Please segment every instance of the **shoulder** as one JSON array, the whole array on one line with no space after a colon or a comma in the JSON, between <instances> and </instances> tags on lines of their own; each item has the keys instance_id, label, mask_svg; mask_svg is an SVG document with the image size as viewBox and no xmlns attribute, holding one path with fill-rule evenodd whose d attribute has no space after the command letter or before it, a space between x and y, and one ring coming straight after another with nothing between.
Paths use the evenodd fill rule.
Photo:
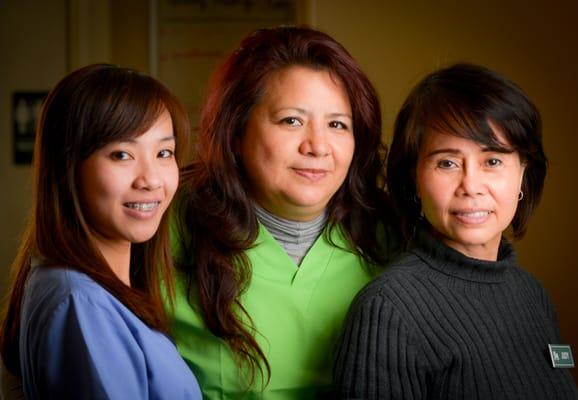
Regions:
<instances>
[{"instance_id":1,"label":"shoulder","mask_svg":"<svg viewBox=\"0 0 578 400\"><path fill-rule=\"evenodd\" d=\"M531 273L522 267L518 265L509 268L507 272L508 274L508 280L510 284L521 288L530 290L538 292L544 292L545 290L543 286L535 276Z\"/></svg>"},{"instance_id":2,"label":"shoulder","mask_svg":"<svg viewBox=\"0 0 578 400\"><path fill-rule=\"evenodd\" d=\"M404 304L412 301L418 294L422 297L427 296L427 293L422 293L424 285L420 284L428 279L428 268L419 257L412 253L406 252L398 256L393 262L389 263L381 273L360 291L353 302L352 309L362 309L369 306L374 307L378 304L383 308L385 307L402 312L407 309Z\"/></svg>"},{"instance_id":3,"label":"shoulder","mask_svg":"<svg viewBox=\"0 0 578 400\"><path fill-rule=\"evenodd\" d=\"M422 261L415 255L410 253L403 253L393 262L389 264L381 274L362 289L355 298L351 305L347 318L346 331L352 336L369 334L371 331L379 340L396 341L402 337L406 341L421 347L422 339L420 322L426 312L421 303L432 301L427 291L422 288L429 286L425 280L429 279Z\"/></svg>"},{"instance_id":4,"label":"shoulder","mask_svg":"<svg viewBox=\"0 0 578 400\"><path fill-rule=\"evenodd\" d=\"M545 288L537 278L531 273L520 266L513 266L508 271L508 281L511 286L519 291L520 294L534 297L540 301L549 304L550 300L549 296Z\"/></svg>"},{"instance_id":5,"label":"shoulder","mask_svg":"<svg viewBox=\"0 0 578 400\"><path fill-rule=\"evenodd\" d=\"M407 281L418 278L423 275L427 268L421 259L413 253L405 252L396 257L393 261L386 265L382 272L359 293L368 296L387 296L390 292L399 290L400 286L404 286Z\"/></svg>"},{"instance_id":6,"label":"shoulder","mask_svg":"<svg viewBox=\"0 0 578 400\"><path fill-rule=\"evenodd\" d=\"M26 296L30 302L60 302L72 296L80 296L90 298L94 300L103 300L106 296L108 292L87 275L78 271L64 267L42 267L40 266L33 269L26 283Z\"/></svg>"},{"instance_id":7,"label":"shoulder","mask_svg":"<svg viewBox=\"0 0 578 400\"><path fill-rule=\"evenodd\" d=\"M27 281L23 302L22 318L24 323L31 328L40 329L60 318L69 318L73 315L86 315L88 321L96 312L119 313L124 314L125 307L106 290L87 275L69 268L43 267L34 267Z\"/></svg>"}]
</instances>

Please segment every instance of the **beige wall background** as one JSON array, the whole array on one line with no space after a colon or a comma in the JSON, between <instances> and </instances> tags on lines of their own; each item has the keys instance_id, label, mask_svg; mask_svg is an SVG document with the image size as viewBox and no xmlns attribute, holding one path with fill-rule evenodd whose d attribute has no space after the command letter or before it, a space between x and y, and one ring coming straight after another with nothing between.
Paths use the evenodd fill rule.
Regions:
<instances>
[{"instance_id":1,"label":"beige wall background","mask_svg":"<svg viewBox=\"0 0 578 400\"><path fill-rule=\"evenodd\" d=\"M460 61L480 63L500 71L523 87L543 113L545 147L550 160L550 168L543 201L530 225L528 235L516 245L521 263L541 281L550 293L557 308L562 334L578 355L578 263L575 251L578 246L576 227L578 223L578 193L575 162L578 137L575 120L578 115L578 48L578 2L571 0L453 1L449 0L404 2L399 0L299 0L298 6L299 19L331 34L348 48L375 84L381 97L384 120L383 130L388 142L396 113L410 88L427 73L438 67ZM0 219L0 293L4 293L9 265L14 255L30 207L31 185L31 168L12 166L10 99L13 90L49 90L66 72L90 62L107 61L148 71L149 2L142 0L2 0L0 4Z\"/></svg>"},{"instance_id":2,"label":"beige wall background","mask_svg":"<svg viewBox=\"0 0 578 400\"><path fill-rule=\"evenodd\" d=\"M0 187L0 263L0 289L4 288L9 266L15 253L30 206L32 193L31 182L31 168L24 166L16 166L12 164L12 127L11 104L13 91L40 91L50 89L59 77L67 73L67 13L66 0L36 1L29 0L19 1L0 1Z\"/></svg>"}]
</instances>

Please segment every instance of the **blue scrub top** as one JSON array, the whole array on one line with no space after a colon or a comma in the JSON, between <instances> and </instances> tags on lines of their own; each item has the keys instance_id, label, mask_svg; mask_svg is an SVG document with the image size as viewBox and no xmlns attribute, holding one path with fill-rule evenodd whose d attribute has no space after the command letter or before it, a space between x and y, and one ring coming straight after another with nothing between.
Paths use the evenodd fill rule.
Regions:
<instances>
[{"instance_id":1,"label":"blue scrub top","mask_svg":"<svg viewBox=\"0 0 578 400\"><path fill-rule=\"evenodd\" d=\"M128 399L202 399L198 383L168 337L150 328L106 290L85 274L67 268L47 268L38 266L33 268L26 285L21 322L20 350L22 373L25 394L27 399L78 399L85 398Z\"/></svg>"}]
</instances>

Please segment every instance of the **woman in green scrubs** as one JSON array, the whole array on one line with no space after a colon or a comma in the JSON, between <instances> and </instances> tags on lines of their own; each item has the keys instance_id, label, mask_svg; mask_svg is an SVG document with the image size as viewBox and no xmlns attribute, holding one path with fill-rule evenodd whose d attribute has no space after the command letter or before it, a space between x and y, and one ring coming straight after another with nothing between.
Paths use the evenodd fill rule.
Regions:
<instances>
[{"instance_id":1,"label":"woman in green scrubs","mask_svg":"<svg viewBox=\"0 0 578 400\"><path fill-rule=\"evenodd\" d=\"M215 74L202 114L193 163L184 170L178 219L179 276L174 307L174 335L179 351L196 375L206 399L301 399L329 397L333 349L352 298L375 274L375 266L384 263L393 246L385 233L388 220L383 189L382 166L386 151L381 139L380 107L375 90L348 52L328 35L308 28L284 27L257 31L245 38Z\"/></svg>"}]
</instances>

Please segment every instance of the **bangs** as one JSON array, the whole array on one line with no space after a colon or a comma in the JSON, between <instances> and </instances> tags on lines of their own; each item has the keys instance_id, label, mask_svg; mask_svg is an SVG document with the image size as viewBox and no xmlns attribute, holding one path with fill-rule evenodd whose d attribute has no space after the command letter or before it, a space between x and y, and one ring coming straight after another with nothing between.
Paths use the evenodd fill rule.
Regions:
<instances>
[{"instance_id":1,"label":"bangs","mask_svg":"<svg viewBox=\"0 0 578 400\"><path fill-rule=\"evenodd\" d=\"M106 136L109 141L120 141L137 137L145 133L155 122L162 113L169 108L165 106L166 98L165 93L153 82L148 82L148 77L137 75L118 92L112 95L116 98L111 98L111 107L109 110L109 122L114 123L109 125L106 131L110 133Z\"/></svg>"},{"instance_id":2,"label":"bangs","mask_svg":"<svg viewBox=\"0 0 578 400\"><path fill-rule=\"evenodd\" d=\"M436 101L427 108L426 115L426 125L430 130L451 135L472 141L489 150L502 153L513 153L516 149L509 134L502 126L486 117L484 112L476 113L475 109L466 104L460 102L452 103L445 101ZM493 129L493 125L498 132Z\"/></svg>"},{"instance_id":3,"label":"bangs","mask_svg":"<svg viewBox=\"0 0 578 400\"><path fill-rule=\"evenodd\" d=\"M112 142L123 141L137 137L149 130L162 113L166 111L170 114L177 143L183 142L188 134L187 130L188 120L184 109L179 102L166 88L150 77L133 72L120 74L112 69L108 80L102 80L101 84L92 93L90 99L85 99L86 111L81 112L91 114L86 118L79 119L85 122L83 132L85 136L82 147L83 159L87 157L95 151Z\"/></svg>"}]
</instances>

